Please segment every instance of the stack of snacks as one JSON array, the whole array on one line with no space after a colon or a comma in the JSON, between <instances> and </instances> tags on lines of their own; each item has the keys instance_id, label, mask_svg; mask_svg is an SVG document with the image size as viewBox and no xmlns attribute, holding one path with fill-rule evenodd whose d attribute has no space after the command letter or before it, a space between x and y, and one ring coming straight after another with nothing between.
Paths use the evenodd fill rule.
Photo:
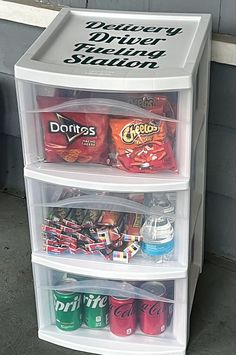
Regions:
<instances>
[{"instance_id":1,"label":"stack of snacks","mask_svg":"<svg viewBox=\"0 0 236 355\"><path fill-rule=\"evenodd\" d=\"M153 173L165 170L177 171L173 149L176 131L176 123L158 119L140 118L129 116L114 116L112 112L102 113L90 113L70 111L70 100L65 97L43 97L39 96L37 99L39 107L41 111L41 117L44 135L45 155L45 161L49 162L92 163L111 165L120 169L135 173ZM154 96L139 94L139 98L131 95L129 101L140 107L165 118L175 118L175 112L167 97L162 95ZM58 106L58 111L50 112L50 107ZM66 105L61 113L59 108Z\"/></svg>"},{"instance_id":2,"label":"stack of snacks","mask_svg":"<svg viewBox=\"0 0 236 355\"><path fill-rule=\"evenodd\" d=\"M99 254L108 260L112 260L127 263L135 255L139 252L142 238L139 234L142 223L142 216L134 214L127 214L116 212L102 211L94 210L59 208L53 208L45 222L42 226L43 248L47 253L60 254L66 253L75 254L81 253L88 254Z\"/></svg>"}]
</instances>

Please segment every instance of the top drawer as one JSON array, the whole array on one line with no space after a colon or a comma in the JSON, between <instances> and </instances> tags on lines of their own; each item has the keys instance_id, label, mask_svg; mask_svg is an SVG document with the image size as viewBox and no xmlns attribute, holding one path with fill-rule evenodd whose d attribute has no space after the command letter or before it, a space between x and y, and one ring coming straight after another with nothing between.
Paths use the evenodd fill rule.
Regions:
<instances>
[{"instance_id":1,"label":"top drawer","mask_svg":"<svg viewBox=\"0 0 236 355\"><path fill-rule=\"evenodd\" d=\"M121 170L129 174L148 175L153 174L160 176L167 174L177 179L189 177L191 141L191 94L186 90L171 92L110 92L75 90L45 86L22 81L18 81L18 96L21 124L24 155L26 165L34 163L61 164L61 169L68 170L68 164L72 164L79 171L85 167L89 171L95 165L99 170L101 166L112 166L115 171Z\"/></svg>"}]
</instances>

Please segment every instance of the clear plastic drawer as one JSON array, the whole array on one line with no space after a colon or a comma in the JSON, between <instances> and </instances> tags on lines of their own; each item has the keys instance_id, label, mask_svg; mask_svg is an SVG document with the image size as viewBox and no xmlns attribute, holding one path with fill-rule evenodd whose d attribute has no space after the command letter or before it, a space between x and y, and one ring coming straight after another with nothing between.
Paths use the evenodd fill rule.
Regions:
<instances>
[{"instance_id":1,"label":"clear plastic drawer","mask_svg":"<svg viewBox=\"0 0 236 355\"><path fill-rule=\"evenodd\" d=\"M183 347L186 337L187 299L187 291L186 280L156 280L152 281L142 280L136 281L130 280L124 281L112 279L101 278L89 278L85 276L51 269L40 265L33 264L38 315L39 333L40 338L55 342L59 340L58 344L84 351L108 354L115 345L119 344L119 351L126 349L124 353L137 354L146 349L145 354L153 354L156 347L162 349ZM103 351L105 347L107 352Z\"/></svg>"},{"instance_id":2,"label":"clear plastic drawer","mask_svg":"<svg viewBox=\"0 0 236 355\"><path fill-rule=\"evenodd\" d=\"M26 177L27 192L32 244L32 250L40 255L48 255L49 260L55 260L74 263L74 265L87 267L94 274L107 263L107 270L126 273L125 278L129 278L129 272L135 273L136 267L150 272L154 278L156 271L170 273L172 268L178 268L174 271L186 272L188 260L188 237L189 221L188 217L189 191L180 191L144 193L122 193L84 189L47 183ZM128 264L132 268L127 268Z\"/></svg>"},{"instance_id":3,"label":"clear plastic drawer","mask_svg":"<svg viewBox=\"0 0 236 355\"><path fill-rule=\"evenodd\" d=\"M188 95L187 91L175 92L142 92L138 93L126 92L103 92L75 90L38 85L20 81L18 85L19 108L20 112L25 162L26 165L37 162L57 163L65 167L70 164L90 167L94 164L101 164L105 166L111 166L130 173L158 173L169 172L189 177L191 132L190 117L187 117L184 101Z\"/></svg>"}]
</instances>

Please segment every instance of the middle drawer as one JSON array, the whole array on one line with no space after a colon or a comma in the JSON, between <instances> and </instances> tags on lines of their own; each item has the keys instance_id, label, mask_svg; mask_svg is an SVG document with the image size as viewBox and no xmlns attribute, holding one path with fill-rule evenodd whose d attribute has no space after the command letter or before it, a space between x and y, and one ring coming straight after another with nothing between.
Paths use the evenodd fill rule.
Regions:
<instances>
[{"instance_id":1,"label":"middle drawer","mask_svg":"<svg viewBox=\"0 0 236 355\"><path fill-rule=\"evenodd\" d=\"M189 224L189 190L179 191L150 192L146 193L141 192L129 193L91 190L53 184L30 178L25 178L27 191L32 248L33 254L44 256L49 260L59 263L71 263L75 266L79 265L91 270L90 276L96 275L100 267L104 270L104 264L107 264L107 272L137 272L137 267L141 272L154 274L158 272L168 273L186 271L188 262Z\"/></svg>"}]
</instances>

